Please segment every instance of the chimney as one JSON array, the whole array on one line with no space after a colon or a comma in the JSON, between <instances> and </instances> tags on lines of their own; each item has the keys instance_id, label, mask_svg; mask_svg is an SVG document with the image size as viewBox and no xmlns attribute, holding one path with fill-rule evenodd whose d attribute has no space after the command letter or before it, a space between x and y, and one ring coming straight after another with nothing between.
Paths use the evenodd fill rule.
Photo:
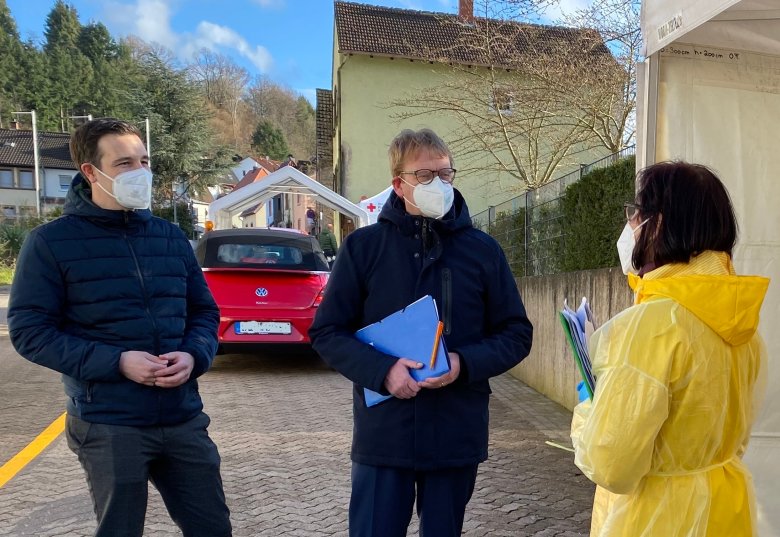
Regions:
<instances>
[{"instance_id":1,"label":"chimney","mask_svg":"<svg viewBox=\"0 0 780 537\"><path fill-rule=\"evenodd\" d=\"M11 122L11 128L15 130L19 130L19 122L17 119L13 119Z\"/></svg>"},{"instance_id":2,"label":"chimney","mask_svg":"<svg viewBox=\"0 0 780 537\"><path fill-rule=\"evenodd\" d=\"M467 22L471 22L474 20L473 5L473 0L459 0L459 10L458 14L459 18Z\"/></svg>"}]
</instances>

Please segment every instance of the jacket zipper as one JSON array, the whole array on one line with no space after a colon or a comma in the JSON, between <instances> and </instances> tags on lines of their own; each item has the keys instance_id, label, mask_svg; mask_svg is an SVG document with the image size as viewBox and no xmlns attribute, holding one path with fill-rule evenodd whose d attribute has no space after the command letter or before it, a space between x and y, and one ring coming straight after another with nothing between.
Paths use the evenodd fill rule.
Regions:
<instances>
[{"instance_id":1,"label":"jacket zipper","mask_svg":"<svg viewBox=\"0 0 780 537\"><path fill-rule=\"evenodd\" d=\"M144 298L145 310L151 321L153 328L155 351L155 355L159 355L160 351L159 332L156 321L150 309L148 293L146 289L142 272L137 257L131 244L126 235L124 237L127 243L135 264L137 276L138 277Z\"/></svg>"},{"instance_id":2,"label":"jacket zipper","mask_svg":"<svg viewBox=\"0 0 780 537\"><path fill-rule=\"evenodd\" d=\"M91 403L93 394L94 382L90 380L87 384L86 397L86 401L87 403Z\"/></svg>"},{"instance_id":3,"label":"jacket zipper","mask_svg":"<svg viewBox=\"0 0 780 537\"><path fill-rule=\"evenodd\" d=\"M443 333L447 335L451 334L451 319L452 297L452 286L451 273L449 268L444 267L442 270L442 309L444 326Z\"/></svg>"},{"instance_id":4,"label":"jacket zipper","mask_svg":"<svg viewBox=\"0 0 780 537\"><path fill-rule=\"evenodd\" d=\"M124 237L127 243L132 256L136 268L136 272L140 283L144 298L145 310L149 317L153 327L155 352L154 353L156 356L160 354L160 349L159 332L156 321L150 309L148 292L145 286L143 275L138 260L131 243L125 233ZM162 411L162 395L161 390L157 390L157 400L158 422Z\"/></svg>"}]
</instances>

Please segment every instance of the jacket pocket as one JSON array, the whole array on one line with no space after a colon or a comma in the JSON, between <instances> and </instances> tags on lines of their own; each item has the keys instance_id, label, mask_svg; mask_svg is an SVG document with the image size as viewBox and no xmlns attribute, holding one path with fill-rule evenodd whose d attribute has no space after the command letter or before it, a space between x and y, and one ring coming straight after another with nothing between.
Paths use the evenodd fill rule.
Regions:
<instances>
[{"instance_id":1,"label":"jacket pocket","mask_svg":"<svg viewBox=\"0 0 780 537\"><path fill-rule=\"evenodd\" d=\"M91 381L87 383L86 391L85 400L86 403L90 403L92 402L94 387L95 382Z\"/></svg>"},{"instance_id":2,"label":"jacket pocket","mask_svg":"<svg viewBox=\"0 0 780 537\"><path fill-rule=\"evenodd\" d=\"M446 267L442 269L442 320L444 324L443 334L448 335L451 333L452 288L452 277L450 269Z\"/></svg>"}]
</instances>

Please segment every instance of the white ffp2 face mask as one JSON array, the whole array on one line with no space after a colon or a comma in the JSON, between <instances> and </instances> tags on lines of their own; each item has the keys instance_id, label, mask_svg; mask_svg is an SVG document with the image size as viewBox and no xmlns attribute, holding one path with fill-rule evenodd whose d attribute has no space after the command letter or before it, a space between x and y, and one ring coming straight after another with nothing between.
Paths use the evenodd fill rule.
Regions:
<instances>
[{"instance_id":1,"label":"white ffp2 face mask","mask_svg":"<svg viewBox=\"0 0 780 537\"><path fill-rule=\"evenodd\" d=\"M637 274L638 268L634 267L632 258L634 249L636 245L635 233L649 220L646 219L635 228L631 228L630 224L627 222L616 244L623 272L626 276L630 273Z\"/></svg>"},{"instance_id":2,"label":"white ffp2 face mask","mask_svg":"<svg viewBox=\"0 0 780 537\"><path fill-rule=\"evenodd\" d=\"M153 175L151 171L144 167L139 168L120 173L113 178L106 174L96 167L94 168L113 183L113 194L98 183L97 184L105 193L112 197L122 206L128 209L145 209L149 208L151 200Z\"/></svg>"},{"instance_id":3,"label":"white ffp2 face mask","mask_svg":"<svg viewBox=\"0 0 780 537\"><path fill-rule=\"evenodd\" d=\"M451 184L443 181L437 176L430 183L426 184L408 185L413 186L413 194L414 202L407 198L409 203L420 210L423 216L431 218L440 219L450 210L454 201L454 190Z\"/></svg>"}]
</instances>

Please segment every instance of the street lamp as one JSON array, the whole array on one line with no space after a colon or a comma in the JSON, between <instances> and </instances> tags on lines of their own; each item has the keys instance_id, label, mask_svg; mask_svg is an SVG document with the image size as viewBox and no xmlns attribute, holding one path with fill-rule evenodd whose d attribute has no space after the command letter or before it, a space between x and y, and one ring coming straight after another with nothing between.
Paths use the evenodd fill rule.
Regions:
<instances>
[{"instance_id":1,"label":"street lamp","mask_svg":"<svg viewBox=\"0 0 780 537\"><path fill-rule=\"evenodd\" d=\"M87 121L92 121L93 117L91 113L87 115L76 115L68 116L69 119L87 119Z\"/></svg>"},{"instance_id":2,"label":"street lamp","mask_svg":"<svg viewBox=\"0 0 780 537\"><path fill-rule=\"evenodd\" d=\"M13 112L14 115L27 114L31 115L33 143L34 163L34 174L36 197L36 208L37 216L41 217L40 186L39 161L39 156L37 135L36 110L32 110L30 111L25 111Z\"/></svg>"}]
</instances>

